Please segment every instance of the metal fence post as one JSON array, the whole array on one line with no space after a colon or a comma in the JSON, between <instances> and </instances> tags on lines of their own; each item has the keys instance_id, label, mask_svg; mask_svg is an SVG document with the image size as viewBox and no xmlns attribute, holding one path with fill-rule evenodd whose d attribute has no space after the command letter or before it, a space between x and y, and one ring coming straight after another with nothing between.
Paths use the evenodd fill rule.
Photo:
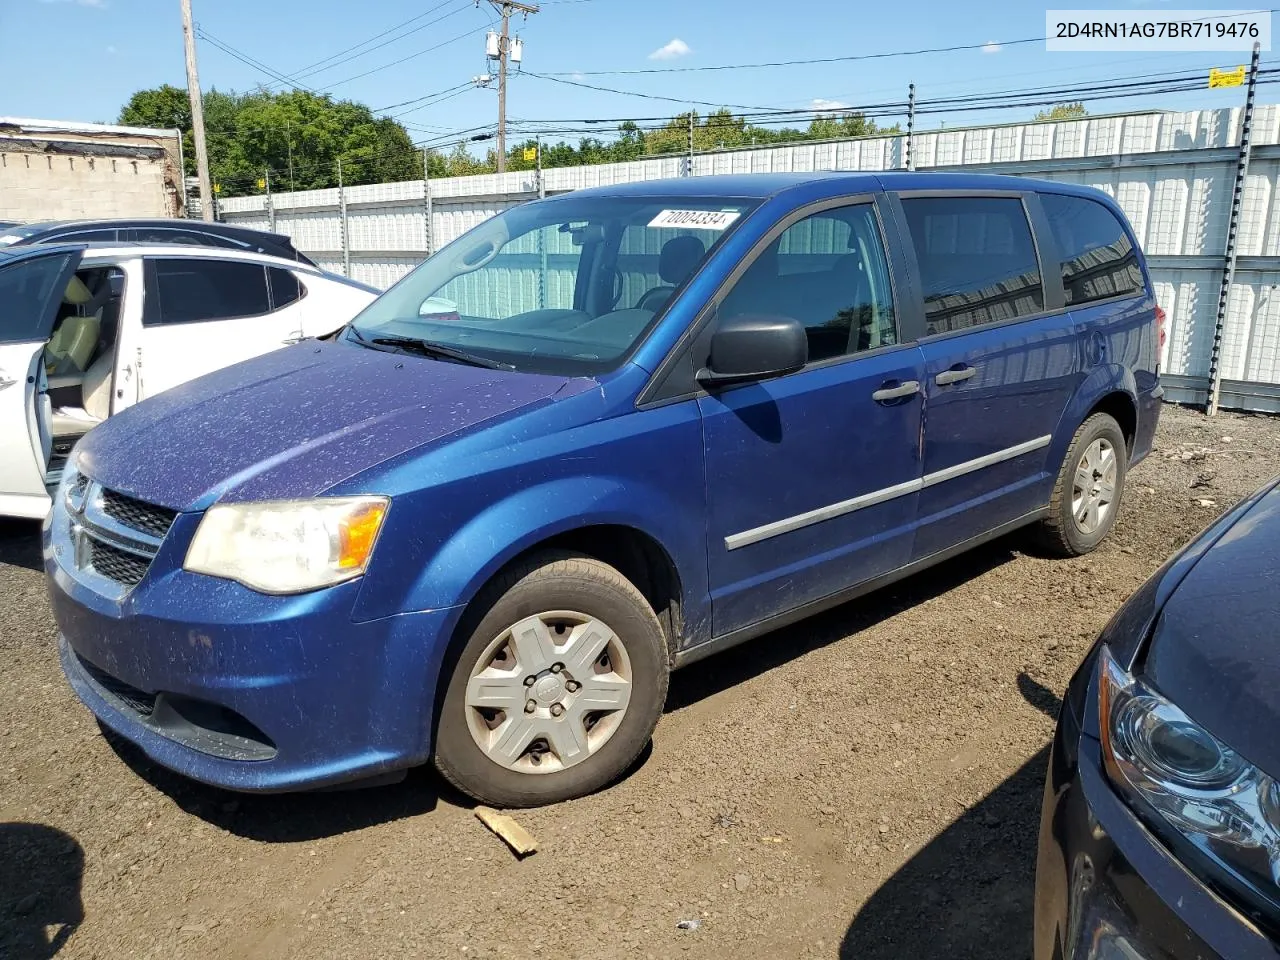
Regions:
<instances>
[{"instance_id":1,"label":"metal fence post","mask_svg":"<svg viewBox=\"0 0 1280 960\"><path fill-rule=\"evenodd\" d=\"M538 199L545 199L545 187L543 175L541 141L539 136L536 141L536 160Z\"/></svg>"},{"instance_id":2,"label":"metal fence post","mask_svg":"<svg viewBox=\"0 0 1280 960\"><path fill-rule=\"evenodd\" d=\"M350 248L348 230L347 210L341 160L339 156L337 164L340 222L340 235L344 276L350 276Z\"/></svg>"},{"instance_id":3,"label":"metal fence post","mask_svg":"<svg viewBox=\"0 0 1280 960\"><path fill-rule=\"evenodd\" d=\"M1260 58L1260 43L1254 42L1244 110L1242 115L1240 148L1230 209L1225 254L1225 267L1216 315L1209 370L1209 384L1205 411L1208 416L1214 416L1218 413L1222 375L1222 343L1231 291L1233 287L1237 258L1239 225L1244 191L1249 167L1251 150L1251 131Z\"/></svg>"},{"instance_id":4,"label":"metal fence post","mask_svg":"<svg viewBox=\"0 0 1280 960\"><path fill-rule=\"evenodd\" d=\"M689 114L688 133L688 148L687 169L686 176L692 177L694 174L694 156L695 148L694 144L695 132L695 115L691 106Z\"/></svg>"},{"instance_id":5,"label":"metal fence post","mask_svg":"<svg viewBox=\"0 0 1280 960\"><path fill-rule=\"evenodd\" d=\"M424 147L423 152L424 196L424 239L427 258L434 253L433 234L433 203L429 171L429 149Z\"/></svg>"},{"instance_id":6,"label":"metal fence post","mask_svg":"<svg viewBox=\"0 0 1280 960\"><path fill-rule=\"evenodd\" d=\"M906 170L911 171L915 170L913 151L913 132L915 116L915 83L910 83L909 88L906 142Z\"/></svg>"},{"instance_id":7,"label":"metal fence post","mask_svg":"<svg viewBox=\"0 0 1280 960\"><path fill-rule=\"evenodd\" d=\"M270 170L268 167L264 173L264 180L266 195L265 203L269 221L269 228L273 233L276 232L276 212L271 192L270 175Z\"/></svg>"}]
</instances>

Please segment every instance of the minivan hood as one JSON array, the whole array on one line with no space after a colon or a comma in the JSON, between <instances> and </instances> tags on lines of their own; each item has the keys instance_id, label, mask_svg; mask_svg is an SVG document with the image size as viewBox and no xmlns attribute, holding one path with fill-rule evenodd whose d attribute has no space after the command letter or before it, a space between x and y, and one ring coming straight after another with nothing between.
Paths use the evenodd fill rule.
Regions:
<instances>
[{"instance_id":1,"label":"minivan hood","mask_svg":"<svg viewBox=\"0 0 1280 960\"><path fill-rule=\"evenodd\" d=\"M568 382L562 377L497 371L348 345L309 341L215 372L131 407L91 431L78 445L76 467L91 478L131 496L177 510L203 509L213 502L311 497L358 473L405 452L549 399Z\"/></svg>"},{"instance_id":2,"label":"minivan hood","mask_svg":"<svg viewBox=\"0 0 1280 960\"><path fill-rule=\"evenodd\" d=\"M1273 488L1239 518L1196 563L1167 600L1157 622L1144 673L1159 690L1205 728L1274 778L1280 775L1280 615L1280 488Z\"/></svg>"}]
</instances>

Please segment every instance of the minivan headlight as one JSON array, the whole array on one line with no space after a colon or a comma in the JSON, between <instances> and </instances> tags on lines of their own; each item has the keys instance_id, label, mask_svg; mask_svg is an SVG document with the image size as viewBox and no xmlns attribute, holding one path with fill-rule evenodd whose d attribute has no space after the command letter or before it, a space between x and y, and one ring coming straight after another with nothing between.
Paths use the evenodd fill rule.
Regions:
<instances>
[{"instance_id":1,"label":"minivan headlight","mask_svg":"<svg viewBox=\"0 0 1280 960\"><path fill-rule=\"evenodd\" d=\"M233 580L260 592L274 594L300 593L344 582L364 573L390 502L386 497L360 496L306 500L214 505L205 513L185 557L185 570Z\"/></svg>"},{"instance_id":2,"label":"minivan headlight","mask_svg":"<svg viewBox=\"0 0 1280 960\"><path fill-rule=\"evenodd\" d=\"M1205 729L1165 697L1122 668L1104 645L1099 658L1099 718L1103 757L1109 777L1123 797L1153 812L1222 868L1266 898L1275 901L1280 880L1280 785Z\"/></svg>"}]
</instances>

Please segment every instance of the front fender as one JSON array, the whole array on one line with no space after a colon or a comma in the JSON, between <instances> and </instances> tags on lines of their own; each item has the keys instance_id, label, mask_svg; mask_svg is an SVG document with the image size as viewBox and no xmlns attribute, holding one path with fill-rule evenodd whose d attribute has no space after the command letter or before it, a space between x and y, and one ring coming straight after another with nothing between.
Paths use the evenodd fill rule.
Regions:
<instances>
[{"instance_id":1,"label":"front fender","mask_svg":"<svg viewBox=\"0 0 1280 960\"><path fill-rule=\"evenodd\" d=\"M663 547L680 573L685 630L692 636L703 636L710 626L702 525L689 518L687 509L653 485L613 476L560 478L523 489L485 508L453 533L432 556L411 585L404 599L404 611L435 609L467 604L502 567L530 548L560 534L590 526L615 525L631 527L647 535Z\"/></svg>"},{"instance_id":2,"label":"front fender","mask_svg":"<svg viewBox=\"0 0 1280 960\"><path fill-rule=\"evenodd\" d=\"M1139 410L1137 399L1137 386L1132 370L1120 364L1100 364L1091 369L1070 400L1055 430L1046 462L1046 469L1051 477L1056 477L1066 456L1075 433L1095 405L1106 396L1116 393L1125 394L1135 411Z\"/></svg>"}]
</instances>

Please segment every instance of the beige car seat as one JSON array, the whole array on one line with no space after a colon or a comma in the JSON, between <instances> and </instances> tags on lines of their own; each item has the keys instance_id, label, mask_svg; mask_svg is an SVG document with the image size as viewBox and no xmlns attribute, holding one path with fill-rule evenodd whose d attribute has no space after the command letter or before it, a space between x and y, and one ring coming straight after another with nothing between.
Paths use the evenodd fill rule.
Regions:
<instances>
[{"instance_id":1,"label":"beige car seat","mask_svg":"<svg viewBox=\"0 0 1280 960\"><path fill-rule=\"evenodd\" d=\"M62 408L53 410L51 428L54 437L81 436L98 423L108 418L111 413L114 361L114 351L106 351L96 359L85 373L81 384L82 408Z\"/></svg>"},{"instance_id":2,"label":"beige car seat","mask_svg":"<svg viewBox=\"0 0 1280 960\"><path fill-rule=\"evenodd\" d=\"M51 375L83 373L91 363L100 337L103 309L99 302L97 309L87 315L72 315L63 319L46 348L46 370ZM63 303L79 309L92 304L98 299L78 276L73 276L69 282L63 298Z\"/></svg>"}]
</instances>

